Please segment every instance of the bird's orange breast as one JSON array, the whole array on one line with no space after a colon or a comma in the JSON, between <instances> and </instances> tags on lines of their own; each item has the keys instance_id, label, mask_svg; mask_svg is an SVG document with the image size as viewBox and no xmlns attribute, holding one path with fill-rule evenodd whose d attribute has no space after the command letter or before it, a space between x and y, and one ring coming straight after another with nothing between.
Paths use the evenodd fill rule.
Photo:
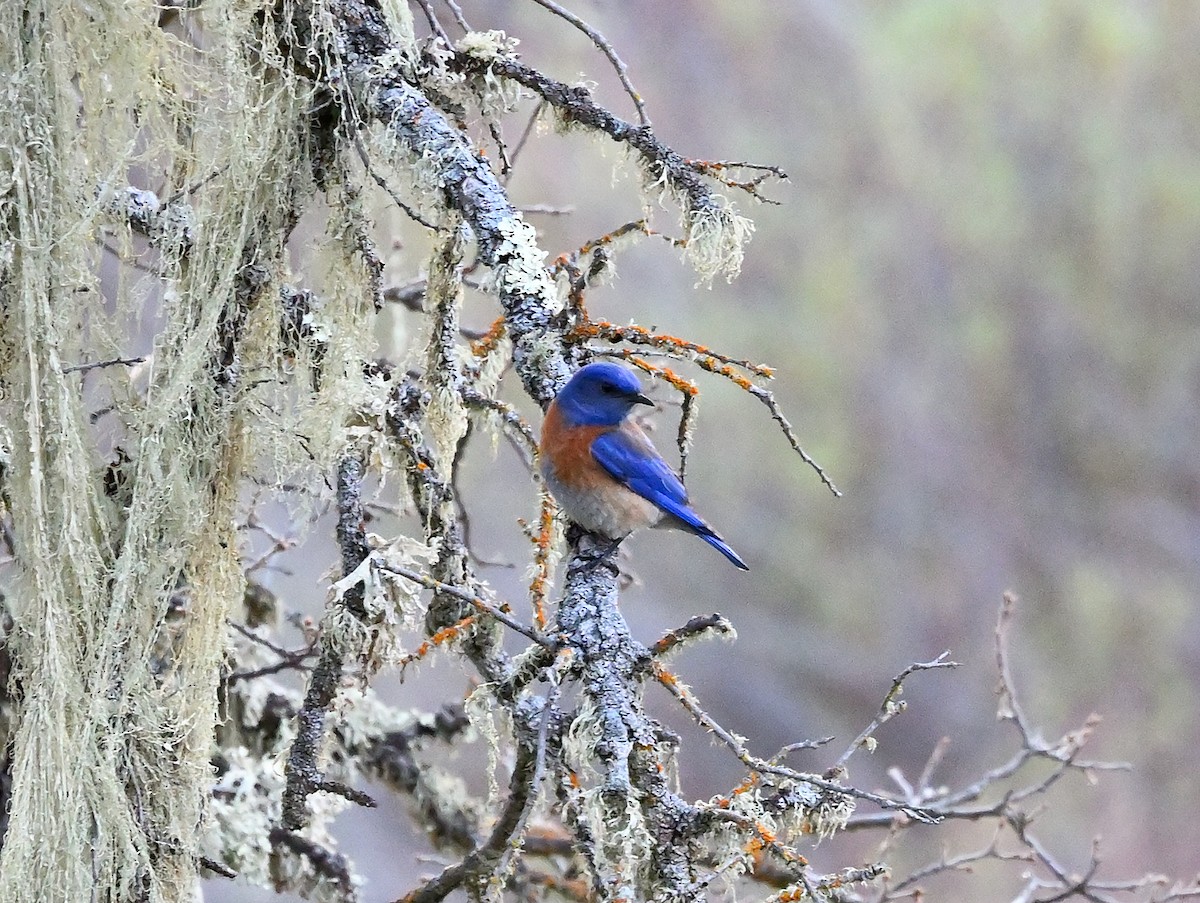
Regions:
<instances>
[{"instance_id":1,"label":"bird's orange breast","mask_svg":"<svg viewBox=\"0 0 1200 903\"><path fill-rule=\"evenodd\" d=\"M569 426L557 405L552 404L544 421L540 447L541 467L544 475L558 482L580 488L593 486L603 479L612 480L610 476L600 468L591 451L591 445L595 438L611 428L597 425Z\"/></svg>"},{"instance_id":2,"label":"bird's orange breast","mask_svg":"<svg viewBox=\"0 0 1200 903\"><path fill-rule=\"evenodd\" d=\"M626 487L604 469L592 454L591 447L596 437L610 431L613 427L595 425L570 426L556 405L552 404L545 418L539 450L540 469L548 487L563 511L584 529L617 539L635 530L655 524L661 517L661 511L651 502Z\"/></svg>"}]
</instances>

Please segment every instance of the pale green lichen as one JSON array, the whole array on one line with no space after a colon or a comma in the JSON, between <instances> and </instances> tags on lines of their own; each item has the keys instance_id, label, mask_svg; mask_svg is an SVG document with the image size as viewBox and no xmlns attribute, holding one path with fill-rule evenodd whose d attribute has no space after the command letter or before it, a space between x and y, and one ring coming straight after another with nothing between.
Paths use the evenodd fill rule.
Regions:
<instances>
[{"instance_id":1,"label":"pale green lichen","mask_svg":"<svg viewBox=\"0 0 1200 903\"><path fill-rule=\"evenodd\" d=\"M491 686L487 684L481 684L467 698L464 704L464 709L472 726L486 741L488 753L488 793L487 808L493 811L500 797L500 787L497 775L504 746L501 734L511 735L505 711L498 706L494 698Z\"/></svg>"},{"instance_id":2,"label":"pale green lichen","mask_svg":"<svg viewBox=\"0 0 1200 903\"><path fill-rule=\"evenodd\" d=\"M421 584L396 574L397 569L420 573L425 573L436 559L438 552L437 546L403 534L387 539L368 533L368 542L373 550L371 559L377 563L378 578L385 585L388 599L395 613L397 629L410 631L420 628L424 612L421 596L422 588Z\"/></svg>"},{"instance_id":3,"label":"pale green lichen","mask_svg":"<svg viewBox=\"0 0 1200 903\"><path fill-rule=\"evenodd\" d=\"M392 733L410 729L420 718L422 714L409 710L403 710L384 702L374 690L360 683L348 683L340 687L331 709L332 725L336 730L339 744L347 750L360 749Z\"/></svg>"},{"instance_id":4,"label":"pale green lichen","mask_svg":"<svg viewBox=\"0 0 1200 903\"><path fill-rule=\"evenodd\" d=\"M498 78L489 66L479 74L465 81L463 85L469 92L468 98L476 104L484 116L499 116L515 110L527 94L516 82ZM481 32L469 32L455 43L456 52L485 62L514 56L519 40L499 30Z\"/></svg>"},{"instance_id":5,"label":"pale green lichen","mask_svg":"<svg viewBox=\"0 0 1200 903\"><path fill-rule=\"evenodd\" d=\"M831 792L823 792L817 804L810 808L803 808L786 819L788 826L816 836L819 840L828 839L845 828L856 807L854 798L846 794Z\"/></svg>"},{"instance_id":6,"label":"pale green lichen","mask_svg":"<svg viewBox=\"0 0 1200 903\"><path fill-rule=\"evenodd\" d=\"M460 53L485 61L512 56L520 42L517 38L508 36L503 30L490 30L482 32L469 32L456 42L455 49Z\"/></svg>"},{"instance_id":7,"label":"pale green lichen","mask_svg":"<svg viewBox=\"0 0 1200 903\"><path fill-rule=\"evenodd\" d=\"M408 4L402 0L381 0L380 7L386 18L393 43L402 51L410 55L415 55L417 42L412 13Z\"/></svg>"},{"instance_id":8,"label":"pale green lichen","mask_svg":"<svg viewBox=\"0 0 1200 903\"><path fill-rule=\"evenodd\" d=\"M709 284L717 276L723 274L730 283L739 275L744 256L744 249L754 230L753 222L735 211L730 205L721 207L685 211L684 221L686 232L685 258L697 273L700 284Z\"/></svg>"},{"instance_id":9,"label":"pale green lichen","mask_svg":"<svg viewBox=\"0 0 1200 903\"><path fill-rule=\"evenodd\" d=\"M487 286L502 294L530 295L549 300L557 297L553 284L544 264L546 252L539 247L535 228L518 213L497 223L497 231L502 238L496 249L496 257L500 262L494 269L490 280Z\"/></svg>"},{"instance_id":10,"label":"pale green lichen","mask_svg":"<svg viewBox=\"0 0 1200 903\"><path fill-rule=\"evenodd\" d=\"M596 855L601 872L614 887L636 888L643 880L652 860L653 838L637 797L633 793L616 795L608 792L602 786L585 791L582 798L583 808L592 824L598 827Z\"/></svg>"},{"instance_id":11,"label":"pale green lichen","mask_svg":"<svg viewBox=\"0 0 1200 903\"><path fill-rule=\"evenodd\" d=\"M196 849L218 819L206 822L217 695L229 615L244 597L237 524L247 472L269 483L327 468L342 450L340 426L360 395L362 338L370 302L353 234L358 228L353 198L328 185L332 269L339 270L313 333L322 343L285 361L279 337L278 288L287 274L281 236L313 191L304 136L310 129L313 84L290 68L289 23L264 21L256 5L223 0L204 3L203 53L139 4L92 4L85 15L63 0L0 3L0 71L15 114L0 117L0 167L7 191L0 229L3 268L0 341L0 419L11 432L12 464L5 488L12 503L20 578L7 601L15 624L9 647L22 691L13 739L13 794L0 874L0 898L9 903L90 899L97 891L157 903L196 900ZM144 252L110 202L131 172L153 180L165 205L150 230L149 274L102 259L102 242L129 260ZM126 457L122 484L108 496L96 450L117 441ZM122 366L71 374L70 365L153 351L137 379ZM129 346L144 323L156 329L153 350ZM212 352L240 322L228 359ZM100 426L90 417L97 398L110 404ZM183 590L194 600L180 610L170 600Z\"/></svg>"},{"instance_id":12,"label":"pale green lichen","mask_svg":"<svg viewBox=\"0 0 1200 903\"><path fill-rule=\"evenodd\" d=\"M203 839L205 855L234 869L242 880L299 893L319 903L346 903L347 895L337 882L317 868L305 857L279 851L270 841L271 829L279 823L283 790L286 784L282 762L270 756L263 757L237 747L223 751L223 770L214 787L207 831ZM337 846L332 830L334 818L351 804L333 794L315 794L308 799L309 822L301 833L304 838L327 849L335 850ZM361 878L351 872L352 886L362 885Z\"/></svg>"},{"instance_id":13,"label":"pale green lichen","mask_svg":"<svg viewBox=\"0 0 1200 903\"><path fill-rule=\"evenodd\" d=\"M697 286L708 285L720 274L730 283L740 274L745 247L755 231L753 221L739 213L729 200L717 194L708 195L702 204L672 183L664 167L652 171L645 159L635 155L632 164L641 175L645 215L650 218L653 206L665 206L667 201L673 202L681 210L684 238L682 243L684 258L698 275Z\"/></svg>"},{"instance_id":14,"label":"pale green lichen","mask_svg":"<svg viewBox=\"0 0 1200 903\"><path fill-rule=\"evenodd\" d=\"M584 696L580 701L576 714L569 727L563 742L563 758L568 767L582 779L591 779L597 776L595 750L603 735L603 724L593 699L589 696Z\"/></svg>"}]
</instances>

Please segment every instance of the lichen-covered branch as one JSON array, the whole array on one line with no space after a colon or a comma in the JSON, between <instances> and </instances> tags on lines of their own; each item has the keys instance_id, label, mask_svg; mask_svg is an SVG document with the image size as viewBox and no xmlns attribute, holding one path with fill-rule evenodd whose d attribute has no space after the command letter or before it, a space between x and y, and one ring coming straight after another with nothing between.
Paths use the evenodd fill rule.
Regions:
<instances>
[{"instance_id":1,"label":"lichen-covered branch","mask_svg":"<svg viewBox=\"0 0 1200 903\"><path fill-rule=\"evenodd\" d=\"M287 837L301 830L308 821L306 806L309 796L320 791L340 792L341 788L326 780L318 763L325 734L325 721L340 684L348 644L336 616L340 608L361 623L367 619L362 584L352 584L339 598L334 599L320 639L317 663L311 673L303 705L299 712L297 733L287 758L286 783L282 806L282 828ZM341 550L344 576L353 573L366 558L368 551L365 540L362 501L362 462L348 455L339 464L337 476L338 540Z\"/></svg>"},{"instance_id":2,"label":"lichen-covered branch","mask_svg":"<svg viewBox=\"0 0 1200 903\"><path fill-rule=\"evenodd\" d=\"M365 0L338 0L330 5L334 18L337 53L357 104L365 116L384 125L413 156L433 169L448 207L462 217L472 229L482 263L491 268L513 346L514 363L528 393L544 407L569 376L567 350L552 323L560 305L543 263L544 253L537 247L533 230L510 201L488 163L418 88L403 79L396 64L401 55L380 9Z\"/></svg>"}]
</instances>

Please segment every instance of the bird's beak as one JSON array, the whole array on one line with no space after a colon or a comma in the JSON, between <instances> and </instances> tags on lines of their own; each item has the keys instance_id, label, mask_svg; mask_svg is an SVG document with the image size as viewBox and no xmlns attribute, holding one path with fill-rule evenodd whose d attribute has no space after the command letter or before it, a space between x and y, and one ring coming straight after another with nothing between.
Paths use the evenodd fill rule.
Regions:
<instances>
[{"instance_id":1,"label":"bird's beak","mask_svg":"<svg viewBox=\"0 0 1200 903\"><path fill-rule=\"evenodd\" d=\"M632 402L649 406L655 406L655 402L643 394L639 393L632 396L631 397Z\"/></svg>"}]
</instances>

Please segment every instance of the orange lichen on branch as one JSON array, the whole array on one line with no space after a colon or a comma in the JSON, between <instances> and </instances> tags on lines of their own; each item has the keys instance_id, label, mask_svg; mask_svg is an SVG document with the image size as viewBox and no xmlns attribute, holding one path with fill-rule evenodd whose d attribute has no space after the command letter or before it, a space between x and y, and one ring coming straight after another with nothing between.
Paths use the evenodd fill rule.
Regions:
<instances>
[{"instance_id":1,"label":"orange lichen on branch","mask_svg":"<svg viewBox=\"0 0 1200 903\"><path fill-rule=\"evenodd\" d=\"M708 347L674 336L656 333L637 325L620 326L609 321L588 319L585 313L567 335L569 341L582 342L594 339L616 344L625 343L655 348L665 356L681 360L690 360L702 369L729 380L765 405L794 451L815 471L823 483L836 497L842 495L827 473L803 448L796 433L771 392L739 372L737 368L764 379L773 379L774 369L768 366L734 358L714 351ZM681 471L686 468L687 446L690 439L690 424L695 394L689 391L684 394L684 416L680 424L679 441L682 462ZM606 353L629 361L642 369L660 376L666 368L655 367L638 358L628 349L618 349Z\"/></svg>"},{"instance_id":2,"label":"orange lichen on branch","mask_svg":"<svg viewBox=\"0 0 1200 903\"><path fill-rule=\"evenodd\" d=\"M713 801L713 805L720 809L726 809L733 805L733 797L740 796L750 793L750 791L755 789L763 777L756 772L751 772L745 780L730 791L730 795L726 796L719 796Z\"/></svg>"},{"instance_id":3,"label":"orange lichen on branch","mask_svg":"<svg viewBox=\"0 0 1200 903\"><path fill-rule=\"evenodd\" d=\"M628 349L619 349L615 354L640 369L658 379L665 381L685 396L695 396L699 395L699 389L694 382L678 375L668 367L652 364Z\"/></svg>"},{"instance_id":4,"label":"orange lichen on branch","mask_svg":"<svg viewBox=\"0 0 1200 903\"><path fill-rule=\"evenodd\" d=\"M547 622L545 605L550 583L550 563L556 510L556 506L549 494L543 494L537 534L534 538L535 549L534 560L534 575L529 588L532 607L538 628L544 628Z\"/></svg>"},{"instance_id":5,"label":"orange lichen on branch","mask_svg":"<svg viewBox=\"0 0 1200 903\"><path fill-rule=\"evenodd\" d=\"M503 337L506 331L505 318L501 316L495 320L486 333L471 343L471 353L478 358L483 358L490 354Z\"/></svg>"},{"instance_id":6,"label":"orange lichen on branch","mask_svg":"<svg viewBox=\"0 0 1200 903\"><path fill-rule=\"evenodd\" d=\"M754 838L746 845L747 851L752 851L764 848L773 845L777 843L777 839L775 834L759 822L755 822L754 826L755 834Z\"/></svg>"},{"instance_id":7,"label":"orange lichen on branch","mask_svg":"<svg viewBox=\"0 0 1200 903\"><path fill-rule=\"evenodd\" d=\"M751 773L744 781L731 791L730 797L735 797L748 792L758 785L761 780L761 776L757 773Z\"/></svg>"},{"instance_id":8,"label":"orange lichen on branch","mask_svg":"<svg viewBox=\"0 0 1200 903\"><path fill-rule=\"evenodd\" d=\"M735 371L731 365L721 363L717 358L711 356L700 356L694 361L703 369L726 378L746 391L751 391L755 386L749 379Z\"/></svg>"},{"instance_id":9,"label":"orange lichen on branch","mask_svg":"<svg viewBox=\"0 0 1200 903\"><path fill-rule=\"evenodd\" d=\"M466 616L455 623L442 628L435 632L430 638L419 645L416 650L404 656L398 664L402 671L409 665L424 659L435 649L452 641L475 622L477 616L473 614Z\"/></svg>"},{"instance_id":10,"label":"orange lichen on branch","mask_svg":"<svg viewBox=\"0 0 1200 903\"><path fill-rule=\"evenodd\" d=\"M802 886L794 885L767 899L771 903L794 903L804 898L808 894Z\"/></svg>"},{"instance_id":11,"label":"orange lichen on branch","mask_svg":"<svg viewBox=\"0 0 1200 903\"><path fill-rule=\"evenodd\" d=\"M732 805L733 799L750 791L759 784L761 777L757 772L751 772L743 782L733 789L728 796L718 797L713 802L718 808L727 809Z\"/></svg>"},{"instance_id":12,"label":"orange lichen on branch","mask_svg":"<svg viewBox=\"0 0 1200 903\"><path fill-rule=\"evenodd\" d=\"M603 320L590 320L576 325L567 338L577 341L595 339L614 343L625 342L630 344L652 347L681 359L695 360L699 363L706 357L722 363L737 366L757 376L768 379L773 378L775 371L772 367L747 360L740 360L713 350L709 347L680 337L652 332L644 327L633 324L622 326ZM704 367L716 372L712 367Z\"/></svg>"},{"instance_id":13,"label":"orange lichen on branch","mask_svg":"<svg viewBox=\"0 0 1200 903\"><path fill-rule=\"evenodd\" d=\"M629 222L597 238L588 241L573 252L561 254L553 261L552 266L555 273L577 265L579 260L593 253L597 250L606 247L621 238L635 232L647 235L656 234L649 228L646 219L641 219Z\"/></svg>"},{"instance_id":14,"label":"orange lichen on branch","mask_svg":"<svg viewBox=\"0 0 1200 903\"><path fill-rule=\"evenodd\" d=\"M687 696L689 695L687 691L673 674L656 661L652 666L655 678L663 685Z\"/></svg>"}]
</instances>

